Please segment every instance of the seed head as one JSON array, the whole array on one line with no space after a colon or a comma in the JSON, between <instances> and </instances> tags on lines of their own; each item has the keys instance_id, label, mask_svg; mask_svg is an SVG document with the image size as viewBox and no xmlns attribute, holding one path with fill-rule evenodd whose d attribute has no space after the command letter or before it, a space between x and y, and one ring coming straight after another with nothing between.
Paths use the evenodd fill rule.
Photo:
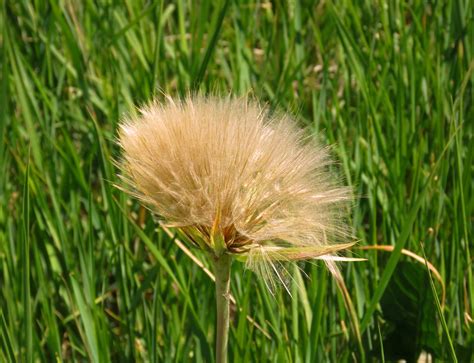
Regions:
<instances>
[{"instance_id":1,"label":"seed head","mask_svg":"<svg viewBox=\"0 0 474 363\"><path fill-rule=\"evenodd\" d=\"M129 192L144 202L167 224L177 228L190 243L218 257L224 253L233 255L246 262L249 267L261 272L268 269L268 262L302 260L325 256L349 246L347 229L344 220L350 195L348 188L341 187L329 167L332 162L327 149L305 135L292 119L284 114L270 113L268 108L248 99L201 97L196 96L177 101L169 99L164 103L155 102L141 109L139 117L126 120L120 126L119 143L123 150L122 176L129 187Z\"/></svg>"}]
</instances>

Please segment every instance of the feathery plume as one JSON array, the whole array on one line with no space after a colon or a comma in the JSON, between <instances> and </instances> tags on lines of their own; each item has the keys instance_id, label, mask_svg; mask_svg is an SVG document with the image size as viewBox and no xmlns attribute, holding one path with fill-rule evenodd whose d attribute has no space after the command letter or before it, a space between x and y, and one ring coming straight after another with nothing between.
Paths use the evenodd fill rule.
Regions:
<instances>
[{"instance_id":1,"label":"feathery plume","mask_svg":"<svg viewBox=\"0 0 474 363\"><path fill-rule=\"evenodd\" d=\"M270 115L268 109L246 99L224 99L196 97L180 101L169 100L164 104L154 103L141 109L141 117L124 121L120 129L119 142L123 150L123 178L135 190L130 192L148 205L169 226L177 227L194 245L220 256L223 252L238 255L252 267L263 261L307 259L327 254L348 246L336 244L347 239L348 233L343 220L350 194L348 189L338 185L337 180L327 169L331 162L327 150L305 136L292 119L282 114Z\"/></svg>"}]
</instances>

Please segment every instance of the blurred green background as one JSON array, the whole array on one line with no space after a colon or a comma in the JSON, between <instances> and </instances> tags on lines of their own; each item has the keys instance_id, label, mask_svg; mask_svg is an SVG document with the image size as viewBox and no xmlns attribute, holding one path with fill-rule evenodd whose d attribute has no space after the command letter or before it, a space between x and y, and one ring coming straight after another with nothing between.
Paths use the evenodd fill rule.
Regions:
<instances>
[{"instance_id":1,"label":"blurred green background","mask_svg":"<svg viewBox=\"0 0 474 363\"><path fill-rule=\"evenodd\" d=\"M237 262L233 265L232 291L237 303L233 306L228 359L232 362L331 362L417 360L420 353L442 361L473 362L474 329L473 226L474 195L473 162L474 95L473 90L474 5L470 0L422 1L173 1L1 1L0 21L0 360L30 362L133 362L214 362L214 285L204 271L173 240L173 234L158 228L151 215L115 187L117 170L113 163L119 156L114 140L117 124L124 116L136 113L136 106L164 93L179 97L192 90L236 95L251 94L270 105L292 112L302 125L332 147L342 173L356 195L351 222L360 246L387 246L388 251L354 249L352 256L367 258L365 262L340 264L346 286L338 286L321 263L302 263L290 285L292 298L283 289L272 296L259 279ZM424 262L401 253L403 247L433 264L430 275ZM208 267L208 260L198 251L190 251ZM301 279L304 289L296 289Z\"/></svg>"}]
</instances>

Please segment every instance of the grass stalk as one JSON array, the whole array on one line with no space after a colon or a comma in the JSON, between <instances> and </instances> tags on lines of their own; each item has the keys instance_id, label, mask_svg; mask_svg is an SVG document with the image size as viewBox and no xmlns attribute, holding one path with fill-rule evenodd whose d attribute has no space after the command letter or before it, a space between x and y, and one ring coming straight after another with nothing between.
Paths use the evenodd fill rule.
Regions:
<instances>
[{"instance_id":1,"label":"grass stalk","mask_svg":"<svg viewBox=\"0 0 474 363\"><path fill-rule=\"evenodd\" d=\"M223 254L219 257L215 257L214 260L215 275L216 281L216 301L217 315L216 338L216 363L227 363L227 351L229 327L230 280L230 276L232 257L226 254Z\"/></svg>"}]
</instances>

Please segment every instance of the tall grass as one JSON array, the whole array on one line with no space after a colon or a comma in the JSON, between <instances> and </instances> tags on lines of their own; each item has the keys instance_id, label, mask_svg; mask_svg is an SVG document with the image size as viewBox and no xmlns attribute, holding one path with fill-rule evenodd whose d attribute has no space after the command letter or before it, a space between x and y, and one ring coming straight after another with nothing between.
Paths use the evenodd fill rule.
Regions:
<instances>
[{"instance_id":1,"label":"tall grass","mask_svg":"<svg viewBox=\"0 0 474 363\"><path fill-rule=\"evenodd\" d=\"M423 297L436 314L424 350L438 346L432 354L447 360L472 361L474 340L473 222L474 200L473 80L474 9L471 1L318 2L314 1L241 2L237 1L116 2L3 1L0 6L0 361L214 361L214 288L207 274L173 240L173 234L158 227L150 214L112 186L117 181L113 160L119 156L114 141L118 120L161 91L180 96L192 89L237 94L251 93L275 107L293 111L304 126L333 147L345 179L359 197L355 202L351 223L361 246L392 245L394 252L382 254L371 250L355 250L354 254L369 260L341 266L353 310L321 264L306 263L296 275L305 286L290 297L283 289L272 296L261 281L235 263L232 284L236 303L231 309L230 362L262 362L381 361L390 358L390 317L383 298L400 281L401 291L410 291L398 274L408 260L402 248L423 255L439 270L446 287L446 304L441 307L438 281L430 279L425 265L415 262L428 282ZM208 260L196 250L190 250L208 268ZM362 332L358 343L354 325Z\"/></svg>"}]
</instances>

